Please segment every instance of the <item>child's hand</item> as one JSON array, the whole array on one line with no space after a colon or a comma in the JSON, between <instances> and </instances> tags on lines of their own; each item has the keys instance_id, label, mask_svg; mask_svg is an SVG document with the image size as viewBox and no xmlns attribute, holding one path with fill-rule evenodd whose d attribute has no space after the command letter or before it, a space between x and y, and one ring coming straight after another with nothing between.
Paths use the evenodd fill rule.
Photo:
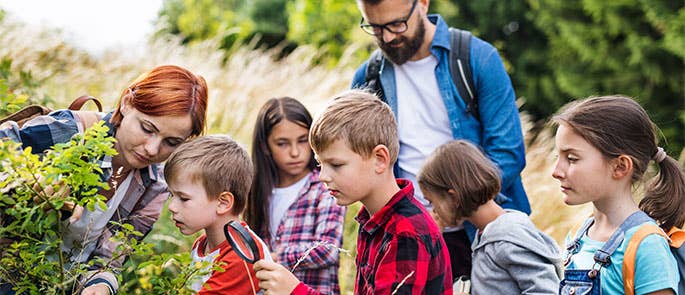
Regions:
<instances>
[{"instance_id":1,"label":"child's hand","mask_svg":"<svg viewBox=\"0 0 685 295\"><path fill-rule=\"evenodd\" d=\"M109 289L106 285L102 284L96 284L88 287L84 289L81 293L81 295L107 295L111 294Z\"/></svg>"},{"instance_id":2,"label":"child's hand","mask_svg":"<svg viewBox=\"0 0 685 295\"><path fill-rule=\"evenodd\" d=\"M260 280L259 285L260 288L265 290L265 294L272 295L279 295L277 294L289 295L300 282L293 274L280 264L274 262L263 260L259 260L254 265L254 269L256 273L256 277Z\"/></svg>"}]
</instances>

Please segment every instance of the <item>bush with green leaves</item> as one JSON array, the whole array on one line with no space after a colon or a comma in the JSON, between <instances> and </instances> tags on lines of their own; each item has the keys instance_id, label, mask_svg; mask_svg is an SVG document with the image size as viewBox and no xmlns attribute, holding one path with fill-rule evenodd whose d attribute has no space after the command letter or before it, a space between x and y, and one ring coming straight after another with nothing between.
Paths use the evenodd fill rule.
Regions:
<instances>
[{"instance_id":1,"label":"bush with green leaves","mask_svg":"<svg viewBox=\"0 0 685 295\"><path fill-rule=\"evenodd\" d=\"M129 224L111 223L120 230L111 238L119 245L110 260L98 258L83 264L71 265L66 253L61 251L67 218L71 213L65 209L65 204L74 203L93 211L96 206L106 209L105 197L97 193L101 188L108 189L108 184L100 179L101 169L97 160L103 156L112 156L117 152L112 148L114 139L107 135L108 128L99 122L81 134L75 135L69 142L57 144L43 155L33 154L30 147L22 150L20 144L9 140L0 140L0 215L0 281L11 284L18 293L39 294L67 294L78 291L83 287L79 278L95 275L89 269L95 267L101 271L112 271L117 273L122 270L112 269L111 262L121 257L131 255L148 257L147 261L125 270L136 274L135 280L123 282L121 290L127 293L142 292L148 294L192 294L191 284L199 276L203 276L214 270L223 271L220 266L207 263L193 263L189 254L153 254L153 244L138 241L137 237L143 236ZM58 193L63 187L70 187L71 193L66 194Z\"/></svg>"},{"instance_id":2,"label":"bush with green leaves","mask_svg":"<svg viewBox=\"0 0 685 295\"><path fill-rule=\"evenodd\" d=\"M40 293L61 293L79 287L75 278L85 273L87 265L68 266L68 259L61 250L65 226L64 220L70 213L63 208L67 203L77 204L92 210L97 206L105 208L105 198L97 193L100 188L108 188L107 184L101 181L98 173L102 172L96 160L102 156L115 154L112 144L114 139L106 135L108 128L100 122L82 134L75 135L71 141L54 145L53 149L41 155L33 154L30 147L22 150L20 144L7 140L0 141L0 172L2 176L0 195L0 237L5 245L0 252L0 279L13 285L19 292ZM61 193L65 187L71 188L71 193Z\"/></svg>"},{"instance_id":3,"label":"bush with green leaves","mask_svg":"<svg viewBox=\"0 0 685 295\"><path fill-rule=\"evenodd\" d=\"M101 258L93 259L83 264L71 264L69 258L61 249L70 211L65 210L65 205L71 203L78 204L92 211L98 207L106 209L105 197L97 193L101 188L108 189L108 184L100 179L101 169L97 160L103 156L112 156L117 152L112 148L114 139L107 135L108 128L99 122L81 134L76 134L69 142L57 144L43 155L33 154L30 147L22 150L20 144L9 140L0 140L0 215L0 281L11 284L18 293L39 294L67 294L78 291L83 287L80 280L101 271L112 271L119 274L120 269L113 269L110 263L124 256L134 255L148 257L147 261L125 271L136 273L136 279L122 284L122 290L159 294L192 294L190 286L194 279L215 270L222 270L219 265L210 265L192 262L189 254L153 254L153 245L138 240L142 233L135 231L131 224L110 223L120 229L112 238L118 245L111 259L107 260ZM55 193L65 187L70 187L70 193ZM94 273L88 271L94 267L99 270Z\"/></svg>"}]
</instances>

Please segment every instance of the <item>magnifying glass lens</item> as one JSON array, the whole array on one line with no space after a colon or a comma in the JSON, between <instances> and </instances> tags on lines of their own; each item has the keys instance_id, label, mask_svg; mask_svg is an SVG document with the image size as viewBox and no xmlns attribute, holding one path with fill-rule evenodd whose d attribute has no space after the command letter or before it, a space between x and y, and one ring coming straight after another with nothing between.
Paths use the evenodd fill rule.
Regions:
<instances>
[{"instance_id":1,"label":"magnifying glass lens","mask_svg":"<svg viewBox=\"0 0 685 295\"><path fill-rule=\"evenodd\" d=\"M228 234L230 238L234 243L233 247L236 252L238 252L239 256L246 257L243 259L250 261L255 260L255 256L250 246L248 241L245 241L244 237L233 227L229 227Z\"/></svg>"},{"instance_id":2,"label":"magnifying glass lens","mask_svg":"<svg viewBox=\"0 0 685 295\"><path fill-rule=\"evenodd\" d=\"M252 264L261 259L259 250L257 243L247 229L237 221L231 221L224 225L224 233L226 238L238 256L244 260Z\"/></svg>"}]
</instances>

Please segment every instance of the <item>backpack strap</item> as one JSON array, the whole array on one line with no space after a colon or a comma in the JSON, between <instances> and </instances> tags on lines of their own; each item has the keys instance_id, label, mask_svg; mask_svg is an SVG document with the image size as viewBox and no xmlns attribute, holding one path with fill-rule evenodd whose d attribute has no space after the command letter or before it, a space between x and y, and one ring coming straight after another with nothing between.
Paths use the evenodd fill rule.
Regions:
<instances>
[{"instance_id":1,"label":"backpack strap","mask_svg":"<svg viewBox=\"0 0 685 295\"><path fill-rule=\"evenodd\" d=\"M0 119L0 124L1 124L7 121L14 121L21 127L27 121L37 116L47 115L52 111L50 108L40 105L30 105L25 107L20 110ZM77 111L81 109L83 105L89 101L93 101L96 105L98 109L101 113L103 109L101 102L97 98L88 95L84 95L77 98L69 105L68 109L73 111Z\"/></svg>"},{"instance_id":2,"label":"backpack strap","mask_svg":"<svg viewBox=\"0 0 685 295\"><path fill-rule=\"evenodd\" d=\"M670 246L674 248L681 248L681 247L685 241L685 230L674 226L667 233L671 241Z\"/></svg>"},{"instance_id":3,"label":"backpack strap","mask_svg":"<svg viewBox=\"0 0 685 295\"><path fill-rule=\"evenodd\" d=\"M478 99L473 80L473 76L470 64L470 46L472 35L469 31L454 28L450 28L450 51L448 64L453 82L457 89L466 106L466 112L471 114L479 121L480 117L478 106ZM376 94L382 101L387 102L381 85L380 78L382 72L385 64L385 59L380 49L376 49L368 60L365 76L366 88Z\"/></svg>"},{"instance_id":4,"label":"backpack strap","mask_svg":"<svg viewBox=\"0 0 685 295\"><path fill-rule=\"evenodd\" d=\"M369 58L365 74L366 89L377 95L382 101L387 103L380 81L380 76L382 72L384 65L384 58L382 53L380 49L376 49Z\"/></svg>"},{"instance_id":5,"label":"backpack strap","mask_svg":"<svg viewBox=\"0 0 685 295\"><path fill-rule=\"evenodd\" d=\"M79 117L79 121L83 124L82 125L83 130L79 131L83 132L101 119L97 112L91 111L80 111L84 104L89 101L93 101L96 105L99 112L102 112L102 106L99 100L92 96L84 95L77 98L69 105L68 109L73 111L74 114Z\"/></svg>"},{"instance_id":6,"label":"backpack strap","mask_svg":"<svg viewBox=\"0 0 685 295\"><path fill-rule=\"evenodd\" d=\"M24 107L18 111L8 115L0 119L0 124L1 124L7 121L15 121L20 127L27 121L37 116L45 115L49 114L52 110L44 106L38 105L31 105Z\"/></svg>"},{"instance_id":7,"label":"backpack strap","mask_svg":"<svg viewBox=\"0 0 685 295\"><path fill-rule=\"evenodd\" d=\"M610 257L623 242L625 237L625 232L634 227L647 222L653 222L655 221L644 212L639 210L629 216L619 227L612 235L602 248L596 251L594 255L594 260L604 266L607 266L612 263Z\"/></svg>"},{"instance_id":8,"label":"backpack strap","mask_svg":"<svg viewBox=\"0 0 685 295\"><path fill-rule=\"evenodd\" d=\"M77 111L81 109L83 105L89 101L93 101L96 105L98 109L99 112L102 112L103 110L101 102L96 98L92 96L88 95L84 95L77 98L69 105L68 109L70 110Z\"/></svg>"},{"instance_id":9,"label":"backpack strap","mask_svg":"<svg viewBox=\"0 0 685 295\"><path fill-rule=\"evenodd\" d=\"M634 295L634 285L635 261L638 248L643 239L650 235L655 234L662 236L670 242L669 238L663 230L656 225L651 223L648 223L641 226L633 235L629 241L624 254L622 269L622 273L624 284L624 293L627 295Z\"/></svg>"},{"instance_id":10,"label":"backpack strap","mask_svg":"<svg viewBox=\"0 0 685 295\"><path fill-rule=\"evenodd\" d=\"M472 35L469 31L454 28L450 28L450 55L449 62L450 72L454 83L461 97L464 101L466 105L466 112L472 114L476 119L480 121L480 116L478 107L477 94L475 91L470 63L470 46Z\"/></svg>"}]
</instances>

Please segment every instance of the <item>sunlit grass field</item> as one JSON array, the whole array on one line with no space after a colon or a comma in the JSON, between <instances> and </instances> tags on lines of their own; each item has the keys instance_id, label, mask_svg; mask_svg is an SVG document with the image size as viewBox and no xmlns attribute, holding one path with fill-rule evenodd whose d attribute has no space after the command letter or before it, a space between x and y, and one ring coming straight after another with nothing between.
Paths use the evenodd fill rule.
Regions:
<instances>
[{"instance_id":1,"label":"sunlit grass field","mask_svg":"<svg viewBox=\"0 0 685 295\"><path fill-rule=\"evenodd\" d=\"M356 65L348 63L345 58L333 69L312 64L317 55L316 48L301 47L286 58L276 61L276 51L265 51L236 48L227 58L212 41L187 47L181 46L174 40L150 42L141 54L141 48L116 48L95 58L64 43L60 33L43 29L34 29L6 20L0 26L0 58L10 58L13 62L13 70L30 71L39 84L38 98L49 97L53 108L64 107L79 95L88 94L101 98L106 109L111 109L120 92L137 76L155 66L165 64L177 64L205 77L210 88L210 104L208 116L208 133L228 134L249 148L256 112L263 102L272 97L289 96L300 99L314 115L319 112L329 97L348 88ZM558 184L551 176L553 164L553 135L547 128L534 135L531 131L533 124L526 114L521 114L527 145L527 166L523 173L523 181L533 209L531 217L537 226L561 244L568 229L591 213L591 207L587 205L570 207L563 204ZM174 252L189 251L195 236L185 237L175 228L166 209L146 241L157 245L156 251ZM355 251L357 225L353 218L360 207L357 203L349 209L345 225L344 248L351 251L351 255L341 257L340 280L344 294L352 294L355 270L353 258ZM350 47L347 51L352 52L356 48Z\"/></svg>"}]
</instances>

